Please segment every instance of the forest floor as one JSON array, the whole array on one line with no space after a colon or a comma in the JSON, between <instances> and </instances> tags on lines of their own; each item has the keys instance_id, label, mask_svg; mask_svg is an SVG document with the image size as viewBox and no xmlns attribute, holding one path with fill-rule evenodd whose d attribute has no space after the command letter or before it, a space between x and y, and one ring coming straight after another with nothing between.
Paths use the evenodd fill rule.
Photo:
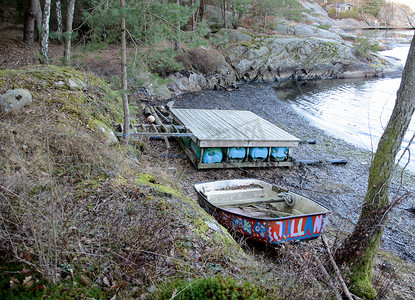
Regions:
<instances>
[{"instance_id":1,"label":"forest floor","mask_svg":"<svg viewBox=\"0 0 415 300\"><path fill-rule=\"evenodd\" d=\"M174 180L184 194L194 198L193 184L198 182L245 177L253 177L266 180L313 198L318 197L320 202L331 210L327 233L332 243L339 243L339 239L352 229L359 212L360 202L364 195L366 187L371 154L339 140L334 139L321 130L312 126L302 117L298 115L286 104L282 103L277 108L272 108L272 115L266 112L270 109L265 106L258 108L259 114L302 139L317 139L317 145L302 145L293 153L297 159L346 159L349 163L343 167L324 163L318 166L296 164L290 169L252 169L196 170L175 141L171 141L169 149L163 140L147 140L144 149L141 153L136 153L140 160L140 169L154 173L159 173ZM375 266L375 273L380 274L377 287L390 291L383 294L384 298L397 299L413 299L415 295L415 266L414 241L411 224L415 221L413 214L410 210L413 206L414 200L410 199L399 207L390 219L386 231L386 236ZM0 49L0 70L16 69L38 63L38 48L28 46L22 42L22 30L1 30ZM234 92L242 101L224 101L230 92L224 91L214 94L213 90L176 97L174 107L237 109L255 109L255 103L250 103L248 99L243 98L242 91L252 96L255 92L252 87L244 86ZM114 48L91 53L81 51L80 47L74 47L74 66L96 73L108 80L120 74L119 49ZM51 43L49 47L50 64L59 64L63 51L63 45ZM410 193L414 190L415 183L409 174L404 180ZM164 105L166 101L154 101L150 105ZM392 191L399 190L399 183L392 185ZM131 103L136 103L140 107L140 101L132 98ZM288 116L281 120L280 115ZM137 116L139 122L143 116Z\"/></svg>"}]
</instances>

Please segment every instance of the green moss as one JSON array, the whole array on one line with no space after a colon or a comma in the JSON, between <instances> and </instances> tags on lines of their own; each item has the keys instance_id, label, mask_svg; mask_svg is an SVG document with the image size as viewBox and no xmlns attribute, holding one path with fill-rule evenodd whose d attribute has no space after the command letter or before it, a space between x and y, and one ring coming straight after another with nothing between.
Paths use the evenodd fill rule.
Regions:
<instances>
[{"instance_id":1,"label":"green moss","mask_svg":"<svg viewBox=\"0 0 415 300\"><path fill-rule=\"evenodd\" d=\"M88 187L95 189L99 188L100 186L99 180L95 179L86 179L88 180L84 180L77 184L77 187L83 189L81 188Z\"/></svg>"},{"instance_id":2,"label":"green moss","mask_svg":"<svg viewBox=\"0 0 415 300\"><path fill-rule=\"evenodd\" d=\"M122 185L128 185L129 183L127 179L120 175L119 175L117 179L115 180L115 184Z\"/></svg>"},{"instance_id":3,"label":"green moss","mask_svg":"<svg viewBox=\"0 0 415 300\"><path fill-rule=\"evenodd\" d=\"M155 188L158 192L165 193L178 198L181 199L185 197L185 196L178 191L166 185L158 183L156 180L154 176L147 174L140 174L138 178L136 178L135 183L139 185L143 185L142 184Z\"/></svg>"},{"instance_id":4,"label":"green moss","mask_svg":"<svg viewBox=\"0 0 415 300\"><path fill-rule=\"evenodd\" d=\"M352 277L351 280L350 292L364 299L375 299L377 295L377 293L369 279L366 277Z\"/></svg>"},{"instance_id":5,"label":"green moss","mask_svg":"<svg viewBox=\"0 0 415 300\"><path fill-rule=\"evenodd\" d=\"M235 246L235 242L236 243L232 236L226 231L222 231L224 232L216 232L213 234L213 238L215 242L219 245L226 246L225 250L226 249L230 249ZM245 254L245 253L241 251L241 253ZM247 255L246 258L248 258Z\"/></svg>"},{"instance_id":6,"label":"green moss","mask_svg":"<svg viewBox=\"0 0 415 300\"><path fill-rule=\"evenodd\" d=\"M156 181L155 177L149 174L140 174L138 178L136 179L136 183L139 184L152 184L156 183Z\"/></svg>"},{"instance_id":7,"label":"green moss","mask_svg":"<svg viewBox=\"0 0 415 300\"><path fill-rule=\"evenodd\" d=\"M177 281L167 285L160 290L159 295L154 295L159 299L170 299L174 296L175 299L264 299L275 298L270 291L255 285L247 281L240 281L231 277L225 278L220 275L213 277L195 279L190 282L186 281Z\"/></svg>"}]
</instances>

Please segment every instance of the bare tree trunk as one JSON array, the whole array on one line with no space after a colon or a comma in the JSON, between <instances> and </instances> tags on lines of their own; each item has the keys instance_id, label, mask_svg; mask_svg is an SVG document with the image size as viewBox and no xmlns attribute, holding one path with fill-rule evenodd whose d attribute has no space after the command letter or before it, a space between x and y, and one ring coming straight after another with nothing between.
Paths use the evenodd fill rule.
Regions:
<instances>
[{"instance_id":1,"label":"bare tree trunk","mask_svg":"<svg viewBox=\"0 0 415 300\"><path fill-rule=\"evenodd\" d=\"M39 32L34 29L38 29L40 25L41 15L39 0L30 0L30 3L28 11L26 12L24 26L24 35L23 39L25 43L31 46L34 46L35 40L36 32L38 33Z\"/></svg>"},{"instance_id":2,"label":"bare tree trunk","mask_svg":"<svg viewBox=\"0 0 415 300\"><path fill-rule=\"evenodd\" d=\"M177 35L174 42L174 50L176 50L176 51L181 49L180 34L180 22L178 22L177 29ZM176 0L176 3L179 7L180 5L180 0Z\"/></svg>"},{"instance_id":3,"label":"bare tree trunk","mask_svg":"<svg viewBox=\"0 0 415 300\"><path fill-rule=\"evenodd\" d=\"M36 19L36 27L35 40L40 40L41 35L42 21L42 11L41 7L40 2L39 0L31 0L31 6L33 1L33 11L35 15Z\"/></svg>"},{"instance_id":4,"label":"bare tree trunk","mask_svg":"<svg viewBox=\"0 0 415 300\"><path fill-rule=\"evenodd\" d=\"M125 0L120 0L120 4L122 12L121 15L121 32L122 54L122 97L123 101L124 119L124 141L127 142L129 133L129 107L128 100L127 69L127 64L126 41L126 26L124 10L125 10Z\"/></svg>"},{"instance_id":5,"label":"bare tree trunk","mask_svg":"<svg viewBox=\"0 0 415 300\"><path fill-rule=\"evenodd\" d=\"M374 261L376 257L383 234L384 225L391 207L389 199L389 192L390 182L394 169L396 156L399 150L415 109L415 36L412 41L405 67L403 73L401 84L397 94L395 106L387 126L381 138L373 161L370 170L367 192L363 201L363 205L358 222L352 233L344 242L336 253L336 260L338 264L347 264L351 270L350 281L350 290L357 295L366 299L372 299L376 297L376 292L371 282L372 272Z\"/></svg>"},{"instance_id":6,"label":"bare tree trunk","mask_svg":"<svg viewBox=\"0 0 415 300\"><path fill-rule=\"evenodd\" d=\"M39 60L41 64L48 64L49 61L48 56L49 34L49 24L50 14L51 4L51 0L45 0L44 7L44 13L43 17L41 33L40 48L40 55Z\"/></svg>"},{"instance_id":7,"label":"bare tree trunk","mask_svg":"<svg viewBox=\"0 0 415 300\"><path fill-rule=\"evenodd\" d=\"M196 17L197 10L195 10L192 14L191 25L192 23L192 31L195 32L196 30L196 24L197 26ZM191 0L191 6L193 9L194 4L194 0Z\"/></svg>"},{"instance_id":8,"label":"bare tree trunk","mask_svg":"<svg viewBox=\"0 0 415 300\"><path fill-rule=\"evenodd\" d=\"M25 43L31 46L34 46L35 36L35 15L32 9L32 7L30 7L28 11L27 11L25 15L24 28L24 34L23 38L24 42Z\"/></svg>"},{"instance_id":9,"label":"bare tree trunk","mask_svg":"<svg viewBox=\"0 0 415 300\"><path fill-rule=\"evenodd\" d=\"M58 38L59 42L61 42L63 30L62 12L62 7L61 2L60 0L56 0L56 7L57 25L57 30Z\"/></svg>"},{"instance_id":10,"label":"bare tree trunk","mask_svg":"<svg viewBox=\"0 0 415 300\"><path fill-rule=\"evenodd\" d=\"M69 66L71 63L71 50L72 30L73 21L74 9L76 0L69 0L68 5L67 11L66 28L66 32L64 36L65 41L64 48L64 63Z\"/></svg>"},{"instance_id":11,"label":"bare tree trunk","mask_svg":"<svg viewBox=\"0 0 415 300\"><path fill-rule=\"evenodd\" d=\"M227 20L226 9L227 5L226 4L226 0L224 0L222 1L222 5L223 21L223 27L226 28L227 28Z\"/></svg>"},{"instance_id":12,"label":"bare tree trunk","mask_svg":"<svg viewBox=\"0 0 415 300\"><path fill-rule=\"evenodd\" d=\"M204 18L206 9L206 1L208 0L200 0L199 10L200 22L202 22Z\"/></svg>"},{"instance_id":13,"label":"bare tree trunk","mask_svg":"<svg viewBox=\"0 0 415 300\"><path fill-rule=\"evenodd\" d=\"M264 16L263 30L264 34L266 32L267 20L268 15L268 11L267 7L265 7Z\"/></svg>"}]
</instances>

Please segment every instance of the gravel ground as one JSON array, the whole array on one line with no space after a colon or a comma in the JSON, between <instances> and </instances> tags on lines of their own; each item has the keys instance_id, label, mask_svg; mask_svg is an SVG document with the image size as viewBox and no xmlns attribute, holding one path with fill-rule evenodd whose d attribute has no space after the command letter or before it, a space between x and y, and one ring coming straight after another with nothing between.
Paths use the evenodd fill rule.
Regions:
<instances>
[{"instance_id":1,"label":"gravel ground","mask_svg":"<svg viewBox=\"0 0 415 300\"><path fill-rule=\"evenodd\" d=\"M361 202L364 197L366 190L371 157L370 153L329 135L325 132L313 126L302 116L297 114L288 103L278 99L274 92L272 84L244 85L232 91L205 91L181 95L173 99L175 108L227 109L232 110L249 110L303 140L316 140L316 144L302 144L290 153L295 160L322 160L323 164L315 165L305 165L298 162L291 168L260 168L196 170L175 142L171 141L171 148L167 149L164 141L153 140L148 142L147 148L142 154L140 163L148 168L160 168L169 175L179 186L183 192L196 199L193 189L193 184L198 182L245 177L260 178L287 188L291 190L310 197L331 210L328 226L346 232L351 231L359 216ZM412 234L415 217L413 210L415 206L414 197L410 195L409 198L394 208L387 223L382 248L410 261L415 262L415 241ZM407 191L411 192L415 190L413 175L405 175L403 186L398 175L391 187L391 199ZM328 162L335 159L345 159L348 163L344 165L335 165ZM153 102L151 105L162 105L168 102Z\"/></svg>"}]
</instances>

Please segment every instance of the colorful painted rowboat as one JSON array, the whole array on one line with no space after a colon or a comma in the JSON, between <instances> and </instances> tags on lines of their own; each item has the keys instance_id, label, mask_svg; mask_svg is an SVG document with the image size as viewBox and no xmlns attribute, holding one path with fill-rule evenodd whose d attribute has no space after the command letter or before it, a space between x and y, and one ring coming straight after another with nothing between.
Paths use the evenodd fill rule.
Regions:
<instances>
[{"instance_id":1,"label":"colorful painted rowboat","mask_svg":"<svg viewBox=\"0 0 415 300\"><path fill-rule=\"evenodd\" d=\"M310 199L258 179L235 179L194 184L200 205L210 214L214 216L224 227L243 234L252 240L270 244L292 241L308 240L319 237L323 230L329 210Z\"/></svg>"}]
</instances>

